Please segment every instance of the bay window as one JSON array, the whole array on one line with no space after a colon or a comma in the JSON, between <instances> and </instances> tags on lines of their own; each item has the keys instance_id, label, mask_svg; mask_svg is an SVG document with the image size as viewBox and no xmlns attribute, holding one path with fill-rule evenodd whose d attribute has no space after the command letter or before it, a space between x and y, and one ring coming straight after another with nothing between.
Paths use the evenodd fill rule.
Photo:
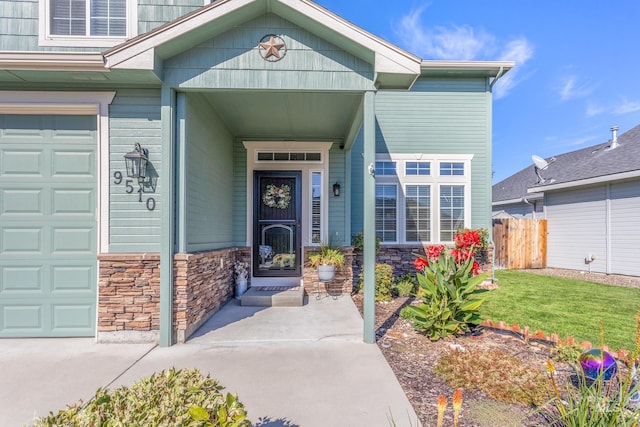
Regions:
<instances>
[{"instance_id":1,"label":"bay window","mask_svg":"<svg viewBox=\"0 0 640 427\"><path fill-rule=\"evenodd\" d=\"M445 154L377 154L375 171L376 181L376 235L383 243L451 243L457 230L469 226L470 218L470 201L471 173L470 166L473 155Z\"/></svg>"}]
</instances>

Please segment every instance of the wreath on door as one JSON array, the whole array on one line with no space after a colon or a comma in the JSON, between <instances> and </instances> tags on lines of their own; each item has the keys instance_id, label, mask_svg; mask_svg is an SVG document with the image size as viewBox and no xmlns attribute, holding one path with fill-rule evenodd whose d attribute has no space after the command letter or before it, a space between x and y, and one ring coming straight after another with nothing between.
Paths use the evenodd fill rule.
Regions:
<instances>
[{"instance_id":1,"label":"wreath on door","mask_svg":"<svg viewBox=\"0 0 640 427\"><path fill-rule=\"evenodd\" d=\"M288 185L277 186L272 184L268 184L262 198L263 203L270 208L287 209L291 200L290 189Z\"/></svg>"}]
</instances>

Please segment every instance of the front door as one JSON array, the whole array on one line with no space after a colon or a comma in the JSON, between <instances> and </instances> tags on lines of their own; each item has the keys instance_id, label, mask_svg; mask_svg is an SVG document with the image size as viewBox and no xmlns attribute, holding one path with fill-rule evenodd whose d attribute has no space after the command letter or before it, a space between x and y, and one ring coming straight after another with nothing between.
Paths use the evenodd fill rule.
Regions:
<instances>
[{"instance_id":1,"label":"front door","mask_svg":"<svg viewBox=\"0 0 640 427\"><path fill-rule=\"evenodd\" d=\"M254 198L253 267L253 276L258 277L292 277L301 276L301 171L255 171L254 176Z\"/></svg>"}]
</instances>

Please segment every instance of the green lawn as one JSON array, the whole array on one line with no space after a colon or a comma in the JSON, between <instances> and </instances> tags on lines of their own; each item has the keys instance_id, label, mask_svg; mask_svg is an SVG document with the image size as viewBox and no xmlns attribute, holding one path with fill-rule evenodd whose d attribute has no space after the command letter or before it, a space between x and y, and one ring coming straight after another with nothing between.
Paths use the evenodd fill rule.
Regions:
<instances>
[{"instance_id":1,"label":"green lawn","mask_svg":"<svg viewBox=\"0 0 640 427\"><path fill-rule=\"evenodd\" d=\"M507 270L495 272L500 287L484 294L486 301L480 308L480 313L483 318L489 318L496 322L502 320L508 324L519 323L521 327L529 326L532 334L539 329L548 334L557 332L563 340L570 334L579 343L583 341L591 341L595 347L600 346L600 321L604 327L605 342L613 351L622 348L633 351L637 327L635 317L640 311L640 289L611 286L584 281L546 276Z\"/></svg>"}]
</instances>

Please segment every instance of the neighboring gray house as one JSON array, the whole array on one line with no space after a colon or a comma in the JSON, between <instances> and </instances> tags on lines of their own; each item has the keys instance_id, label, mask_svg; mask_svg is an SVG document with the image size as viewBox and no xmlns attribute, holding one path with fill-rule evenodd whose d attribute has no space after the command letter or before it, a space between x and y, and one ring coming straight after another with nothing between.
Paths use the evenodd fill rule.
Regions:
<instances>
[{"instance_id":1,"label":"neighboring gray house","mask_svg":"<svg viewBox=\"0 0 640 427\"><path fill-rule=\"evenodd\" d=\"M493 217L509 215L520 217L548 220L547 265L554 268L583 269L601 273L640 276L640 264L637 259L640 249L640 125L618 136L616 127L612 127L612 139L600 144L538 161L538 167L533 164L493 186Z\"/></svg>"}]
</instances>

